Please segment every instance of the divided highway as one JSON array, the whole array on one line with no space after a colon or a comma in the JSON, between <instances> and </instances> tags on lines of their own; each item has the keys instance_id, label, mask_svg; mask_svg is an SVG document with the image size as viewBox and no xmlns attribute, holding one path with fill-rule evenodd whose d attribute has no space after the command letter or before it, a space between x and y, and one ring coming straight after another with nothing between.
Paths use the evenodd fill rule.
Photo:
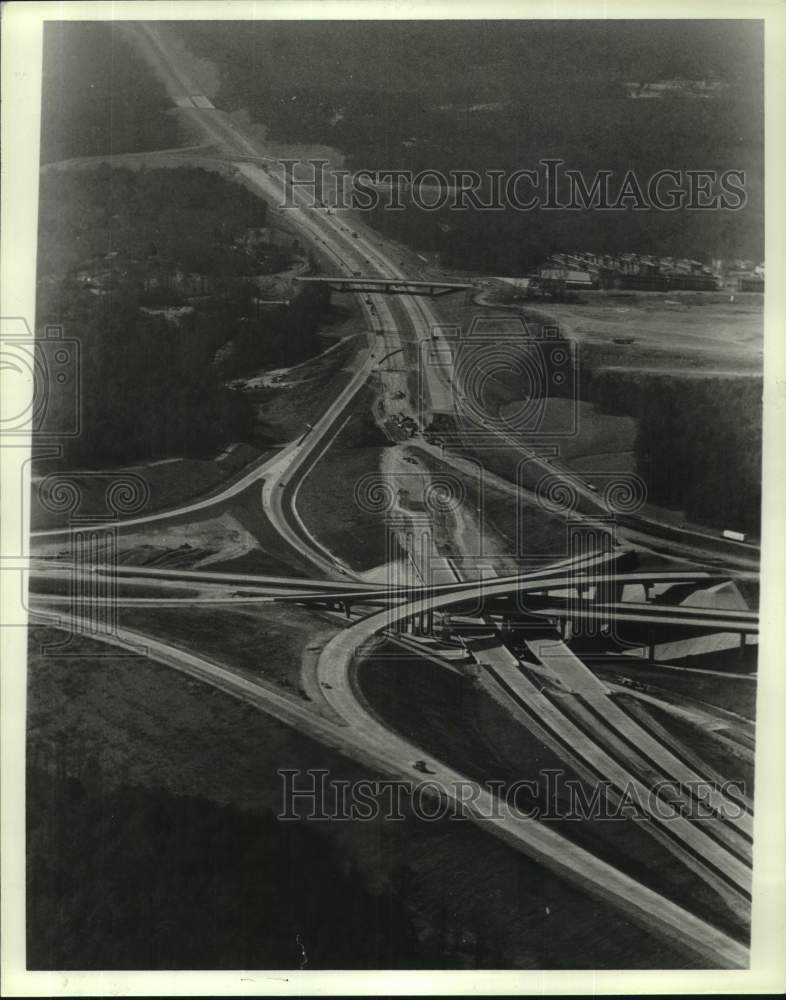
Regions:
<instances>
[{"instance_id":1,"label":"divided highway","mask_svg":"<svg viewBox=\"0 0 786 1000\"><path fill-rule=\"evenodd\" d=\"M228 600L344 600L358 604L382 600L389 606L350 625L330 640L319 655L316 670L326 701L344 722L338 726L318 717L311 707L243 678L219 665L131 630L120 628L116 637L94 636L104 642L145 647L146 655L243 699L331 745L348 749L381 770L414 781L413 764L423 751L389 730L368 709L352 683L355 664L393 625L465 602L537 594L575 586L578 574L589 584L621 553L560 563L540 572L471 582L461 581L398 595L351 580L354 574L310 534L295 510L299 484L338 435L379 357L409 344L416 351L438 349L442 363L424 367L427 412L453 412L454 376L450 350L432 337L439 322L428 303L407 295L395 301L373 292L360 301L368 323L368 348L350 381L307 433L211 496L176 509L120 522L127 527L200 512L262 481L262 505L279 535L325 577L325 581L124 567L119 572L168 586L190 581L194 586L241 587L254 592ZM654 774L685 783L701 777L615 704L604 687L563 643L531 649L535 658L584 700L569 710L531 680L501 643L487 652L484 668L596 775L610 778L618 788L630 783L646 796ZM461 804L470 818L554 872L620 907L645 927L671 939L713 965L746 967L749 954L739 942L534 820L495 809L494 796L478 787L475 799ZM185 116L224 152L250 186L271 202L281 204L285 184L265 167L266 152L223 112L193 98L200 93L157 27L142 24L127 27ZM714 887L733 908L749 901L751 817L746 812L711 834L679 814L658 834L674 855ZM358 225L351 232L339 216L311 208L297 188L287 219L341 274L407 280L407 276ZM754 631L754 625L745 613L704 611L698 608L615 604L605 608L625 620L714 629L719 620L735 625L730 631ZM445 789L469 786L468 779L447 764L435 760L433 778ZM680 572L618 574L623 582L679 581ZM597 511L605 505L583 483L558 470ZM58 615L59 627L83 628L87 622L68 614ZM545 473L554 474L556 468L514 441ZM709 793L710 806L718 811L728 804L720 791ZM556 602L537 613L558 617L566 612ZM65 534L69 528L35 532L35 539ZM694 581L706 574L685 571L682 578Z\"/></svg>"}]
</instances>

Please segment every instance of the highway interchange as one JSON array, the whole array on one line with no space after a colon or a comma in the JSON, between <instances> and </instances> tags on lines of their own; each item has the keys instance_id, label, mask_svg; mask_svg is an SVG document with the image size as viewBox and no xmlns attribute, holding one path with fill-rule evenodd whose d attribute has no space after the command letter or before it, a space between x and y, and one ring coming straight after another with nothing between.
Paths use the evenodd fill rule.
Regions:
<instances>
[{"instance_id":1,"label":"highway interchange","mask_svg":"<svg viewBox=\"0 0 786 1000\"><path fill-rule=\"evenodd\" d=\"M719 815L712 824L696 823L676 812L669 822L649 822L649 829L679 863L691 869L733 912L744 912L750 903L752 811L747 799L733 816L723 811L731 803L709 774L656 738L610 696L610 690L569 647L564 625L599 615L669 636L720 633L753 637L759 632L756 613L650 601L566 602L566 593L588 594L611 579L616 586L684 584L697 590L711 583L755 577L756 553L729 546L728 557L701 550L701 539L666 540L641 521L620 532L622 544L608 552L521 573L468 581L455 567L452 581L430 586L381 587L361 580L311 533L297 511L298 490L312 468L329 449L381 357L404 348L412 358L429 349L440 320L423 297L369 292L357 296L367 324L368 343L351 378L307 433L210 494L173 510L132 517L118 525L120 531L203 513L257 486L265 516L283 541L314 569L311 579L123 566L113 570L118 606L233 605L290 602L317 609L341 626L315 657L313 681L332 714L318 714L309 702L248 679L227 667L135 629L120 627L96 638L121 648L143 649L146 656L239 698L386 774L414 782L413 763L425 756L419 747L388 727L359 697L355 674L359 660L385 640L407 644L452 670L447 647L423 634L418 622L466 612L491 640L467 653L497 697L590 780L609 780L616 791L637 786L647 802L657 780L672 780L676 791L670 803L685 806L692 782L710 787L708 803ZM478 786L475 801L457 803L482 828L583 889L617 905L649 931L673 940L702 960L717 966L745 967L749 961L746 944L533 819L507 814L493 820L492 793ZM281 204L284 181L268 168L269 153L210 101L194 101L201 94L164 31L145 25L128 29L188 123L270 204ZM287 221L338 275L406 281L409 277L366 228L310 206L300 191L291 189L298 206L287 211ZM75 575L74 567L35 557L35 545L69 537L69 528L33 531L32 606L36 620L92 636L94 632L83 613L62 607L70 598L46 593L46 581ZM507 604L539 616L553 632L549 639L526 641L532 669L524 669L502 637L499 619ZM622 568L624 555L638 542L678 556L699 555L700 568L641 572ZM431 413L452 411L454 373L449 353L442 349L440 365L427 365L426 400L411 402ZM610 513L601 498L576 477L513 442L545 474L563 476L589 512ZM429 758L429 777L447 791L470 780L448 762ZM155 588L155 595L136 596L128 586L132 582ZM554 692L574 694L570 709ZM169 589L189 588L189 596L168 596ZM79 567L94 579L107 569Z\"/></svg>"}]
</instances>

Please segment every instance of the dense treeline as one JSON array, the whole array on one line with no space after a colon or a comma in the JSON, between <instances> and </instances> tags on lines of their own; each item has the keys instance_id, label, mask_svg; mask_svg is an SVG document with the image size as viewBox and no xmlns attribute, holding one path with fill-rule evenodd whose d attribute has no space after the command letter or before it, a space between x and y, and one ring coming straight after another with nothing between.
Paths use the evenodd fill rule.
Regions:
<instances>
[{"instance_id":1,"label":"dense treeline","mask_svg":"<svg viewBox=\"0 0 786 1000\"><path fill-rule=\"evenodd\" d=\"M236 250L237 239L266 221L265 205L244 188L210 172L196 169L136 171L101 168L94 171L45 175L41 189L37 323L39 335L46 324L62 325L65 336L79 342L81 434L62 440L69 465L118 464L173 455L205 456L231 441L254 439L254 412L246 396L225 386L226 378L267 364L288 365L301 361L318 350L317 331L325 304L325 293L314 287L273 309L260 306L258 279L248 271L265 264L252 254ZM48 387L52 411L66 423L71 388L52 381Z\"/></svg>"},{"instance_id":2,"label":"dense treeline","mask_svg":"<svg viewBox=\"0 0 786 1000\"><path fill-rule=\"evenodd\" d=\"M252 412L244 397L223 387L212 363L215 350L215 334L208 317L192 317L190 322L177 325L160 316L143 314L132 302L119 295L100 299L96 309L76 324L65 324L68 334L78 330L81 358L81 432L78 437L64 440L67 462L77 465L118 464L168 455L200 456L210 454L228 441L248 439L252 426Z\"/></svg>"},{"instance_id":3,"label":"dense treeline","mask_svg":"<svg viewBox=\"0 0 786 1000\"><path fill-rule=\"evenodd\" d=\"M271 815L259 815L199 798L177 797L165 791L124 786L102 795L94 780L87 785L74 778L54 778L34 770L28 776L27 935L28 968L37 969L236 969L404 968L419 966L416 940L396 889L371 894L355 866L340 859L325 837L303 822L280 823Z\"/></svg>"},{"instance_id":4,"label":"dense treeline","mask_svg":"<svg viewBox=\"0 0 786 1000\"><path fill-rule=\"evenodd\" d=\"M117 169L105 164L88 171L49 172L42 177L40 195L38 276L62 275L98 257L117 252L124 259L176 261L182 271L227 276L249 273L249 258L231 254L233 241L250 227L264 227L267 217L267 204L239 184L231 183L217 173L197 168L144 170Z\"/></svg>"},{"instance_id":5,"label":"dense treeline","mask_svg":"<svg viewBox=\"0 0 786 1000\"><path fill-rule=\"evenodd\" d=\"M171 113L172 102L150 68L135 52L127 39L123 22L101 21L52 21L45 23L43 47L41 162L46 163L74 157L153 150L178 145L178 126Z\"/></svg>"},{"instance_id":6,"label":"dense treeline","mask_svg":"<svg viewBox=\"0 0 786 1000\"><path fill-rule=\"evenodd\" d=\"M635 416L638 421L635 449L636 472L646 481L650 502L683 511L688 519L700 523L747 532L758 536L760 528L762 442L762 380L757 377L727 377L681 378L649 372L623 372L600 370L588 372L582 387L582 396L608 412Z\"/></svg>"},{"instance_id":7,"label":"dense treeline","mask_svg":"<svg viewBox=\"0 0 786 1000\"><path fill-rule=\"evenodd\" d=\"M296 364L317 350L317 333L322 306L320 294L306 293L289 308L253 320L238 315L243 300L230 297L210 309L185 315L176 322L141 311L133 294L121 290L99 297L86 297L57 313L66 337L78 340L80 355L80 435L61 439L69 466L120 464L171 455L206 456L230 441L254 441L254 411L248 396L225 385L225 378L264 366ZM62 412L62 424L53 416L48 426L66 426L72 389L49 384L49 405L54 413Z\"/></svg>"},{"instance_id":8,"label":"dense treeline","mask_svg":"<svg viewBox=\"0 0 786 1000\"><path fill-rule=\"evenodd\" d=\"M447 266L518 275L552 252L574 246L601 252L641 251L700 258L763 255L763 65L761 28L750 22L582 22L568 23L363 23L353 24L264 23L182 24L177 29L189 46L216 63L221 74L220 105L256 112L275 140L332 145L344 154L351 169L467 170L511 172L537 168L540 158L553 157L582 172L588 187L595 171L610 170L612 202L628 169L634 170L645 191L648 178L660 170L744 170L748 204L739 211L451 211L376 211L372 221L385 233L417 249L438 252ZM626 96L626 84L677 78L720 81L716 97L633 100ZM519 193L525 199L530 191L525 183Z\"/></svg>"},{"instance_id":9,"label":"dense treeline","mask_svg":"<svg viewBox=\"0 0 786 1000\"><path fill-rule=\"evenodd\" d=\"M216 356L216 365L223 376L235 376L259 367L286 367L299 363L319 351L318 331L320 323L329 305L329 291L316 285L306 287L287 303L260 311L251 299L249 286L242 288L238 293L245 318L234 324L232 336Z\"/></svg>"}]
</instances>

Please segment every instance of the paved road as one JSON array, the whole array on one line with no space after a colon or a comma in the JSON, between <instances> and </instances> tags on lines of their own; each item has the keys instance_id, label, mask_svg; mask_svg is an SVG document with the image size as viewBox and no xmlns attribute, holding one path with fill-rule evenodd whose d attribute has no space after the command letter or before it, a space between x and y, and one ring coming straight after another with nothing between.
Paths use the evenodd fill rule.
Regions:
<instances>
[{"instance_id":1,"label":"paved road","mask_svg":"<svg viewBox=\"0 0 786 1000\"><path fill-rule=\"evenodd\" d=\"M747 952L743 946L629 877L574 845L536 821L506 812L493 819L495 802L489 793L477 788L478 795L468 813L482 827L514 845L547 868L558 873L603 898L619 905L649 929L676 939L705 959L725 965L747 966ZM414 761L424 756L420 748L388 730L366 707L362 698L358 698L352 681L354 664L392 624L390 609L366 618L333 638L323 649L317 664L317 673L327 701L367 745L383 757L390 772L411 778ZM455 595L445 594L433 599L421 599L398 606L393 613L399 620L455 603ZM468 779L445 763L430 758L428 763L433 772L433 779L446 789L468 787ZM746 868L735 861L732 876L747 884L750 876ZM695 828L689 831L682 826L681 831L690 842L697 839ZM543 587L543 581L532 578L532 588ZM739 895L733 892L734 902L739 904Z\"/></svg>"},{"instance_id":2,"label":"paved road","mask_svg":"<svg viewBox=\"0 0 786 1000\"><path fill-rule=\"evenodd\" d=\"M255 463L238 477L216 491L200 499L176 508L113 522L112 527L129 528L172 519L173 517L202 512L239 494L266 475L273 462L281 457L280 453L272 458L267 458ZM73 531L72 526L54 529L36 530L31 532L32 539L43 539L66 536ZM295 447L294 442L281 450L286 453ZM78 480L78 473L73 477Z\"/></svg>"},{"instance_id":3,"label":"paved road","mask_svg":"<svg viewBox=\"0 0 786 1000\"><path fill-rule=\"evenodd\" d=\"M722 964L746 965L747 953L743 946L586 852L575 847L542 825L515 815L483 820L494 832L549 867L619 905L649 927L680 941L705 959ZM326 575L351 574L304 531L289 498L312 461L328 446L340 428L342 416L372 370L374 343L379 333L370 333L369 351L353 379L304 439L293 443L228 489L239 492L256 479L265 479L263 496L272 521L284 538ZM386 769L409 775L418 749L391 733L364 708L351 687L351 668L357 654L391 624L389 609L364 619L331 640L320 654L317 670L330 705L345 719L344 738L349 728L356 751L380 762ZM360 269L384 277L406 280L406 275L376 246L376 242L354 223L355 237L337 216L311 211L295 191L298 207L289 212L290 222L345 272ZM281 182L260 166L266 154L219 110L191 107L181 111L230 155L250 157L254 162L236 162L246 180L269 199L281 200ZM159 659L231 692L262 699L268 707L304 724L308 709L293 711L288 699L274 693L249 692L232 672L144 636L143 643ZM174 97L198 92L154 29L147 25L133 28ZM453 365L448 352L442 352L443 363L425 367L425 387L431 412L453 408ZM427 344L438 321L427 303L404 295L395 308L406 316L413 341ZM379 332L386 351L401 346L402 326L382 296L371 297L375 308L367 310L370 328ZM455 592L445 592L402 604L394 612L402 619L456 602ZM480 811L493 813L491 797L484 792L468 811L480 821ZM447 784L464 781L463 776L439 763L437 776ZM496 581L481 588L485 595L505 593L505 584ZM216 502L216 497L179 509L178 514L198 510ZM333 744L338 726L322 729L322 736ZM579 492L597 507L598 499L581 485ZM138 519L137 523L172 516L165 513ZM555 469L533 455L545 473ZM563 575L564 587L576 582L574 575ZM739 881L744 876L732 866L731 879Z\"/></svg>"},{"instance_id":4,"label":"paved road","mask_svg":"<svg viewBox=\"0 0 786 1000\"><path fill-rule=\"evenodd\" d=\"M631 602L609 603L575 602L567 601L562 604L544 607L533 606L530 610L536 614L558 619L619 622L626 622L638 624L651 624L660 628L667 627L700 631L704 630L713 632L722 631L744 634L757 634L759 630L758 613L751 611L728 611L724 609L716 609L695 607L641 604ZM617 580L625 583L625 575L620 575Z\"/></svg>"},{"instance_id":5,"label":"paved road","mask_svg":"<svg viewBox=\"0 0 786 1000\"><path fill-rule=\"evenodd\" d=\"M179 64L176 51L167 45L166 32L145 23L125 26L175 100L181 101L181 111L208 140L216 143L226 159L245 157L233 165L270 203L282 203L285 184L267 165L276 162L258 142L245 135L229 116L205 102L182 104L182 98L198 95L200 89ZM427 422L432 412L455 413L456 398L461 399L462 386L454 386L453 358L449 345L437 331L439 320L428 302L416 297L400 296L392 308L384 295L370 295L370 305L360 298L372 331L379 335L385 352L402 347L402 339L416 345L421 359L430 351L439 363L422 365L423 387L429 402L422 419ZM123 522L129 526L163 520L175 514L197 512L230 497L271 471L278 482L287 470L291 480L286 505L277 495L273 500L273 516L282 535L315 565L328 574L337 569L350 576L349 569L336 560L306 529L297 512L298 473L310 467L310 454L325 437L320 455L329 447L337 413L328 412L303 449L295 443L220 493L171 512L163 512ZM308 195L296 187L289 192L297 207L288 210L288 220L349 278L360 269L368 276L406 281L408 276L379 245L379 237L355 219L351 230L337 213L329 215L311 207ZM560 465L548 462L518 439L490 426L503 444L521 454L544 476L558 473L590 511L610 513L608 505L575 474ZM619 530L621 534L639 543L656 545L661 551L672 550L684 556L707 557L693 535L684 542L665 541L656 528L643 521ZM338 412L346 407L374 365L370 354L357 374L357 380ZM756 566L756 555L742 556L729 553L728 561L743 566ZM67 528L35 533L35 538L64 534ZM718 559L717 539L713 539L712 559ZM375 336L370 331L370 350Z\"/></svg>"}]
</instances>

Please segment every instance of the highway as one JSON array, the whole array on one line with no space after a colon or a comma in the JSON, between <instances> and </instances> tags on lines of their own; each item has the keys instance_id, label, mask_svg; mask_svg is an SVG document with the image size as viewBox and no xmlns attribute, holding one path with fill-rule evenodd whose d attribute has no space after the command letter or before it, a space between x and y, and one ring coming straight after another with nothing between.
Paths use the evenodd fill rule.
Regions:
<instances>
[{"instance_id":1,"label":"highway","mask_svg":"<svg viewBox=\"0 0 786 1000\"><path fill-rule=\"evenodd\" d=\"M201 512L262 482L262 507L277 533L325 580L120 567L113 577L163 588L188 583L199 592L186 598L123 597L123 603L241 603L283 601L369 605L379 601L387 606L353 622L324 645L316 664L316 676L328 705L343 722L339 726L319 717L309 705L253 682L218 664L132 630L120 629L115 637L86 635L119 646L145 647L145 655L251 703L289 724L388 773L414 781L413 765L423 751L391 731L367 709L353 682L355 663L396 624L467 604L512 600L606 582L612 572L616 583L696 582L719 577L708 570L615 573L621 552L563 561L538 572L395 591L365 584L311 534L297 513L298 489L310 470L336 439L379 357L406 346L412 352L435 349L432 335L439 322L427 301L403 294L394 301L372 291L360 301L367 321L368 347L351 379L307 433L212 494L182 507L119 522L123 528ZM617 789L631 784L646 798L656 776L684 783L701 777L614 703L606 688L562 642L533 645L532 656L568 690L581 693L582 704L570 708L535 684L501 642L485 651L483 668L493 677L592 774L610 778ZM494 796L476 786L477 798L462 806L473 821L552 871L621 908L644 927L686 947L700 960L723 966L746 967L749 955L742 944L536 821L494 809ZM126 26L186 118L233 163L247 184L272 204L281 203L285 184L266 166L267 152L218 108L184 99L201 93L181 67L162 30L147 24ZM750 813L708 831L678 815L654 834L683 862L717 891L737 911L746 909L750 890ZM364 227L310 206L301 190L290 191L297 206L287 210L287 221L342 274L408 282L407 275L384 253ZM713 630L732 623L731 632L753 632L758 627L750 615L719 610L617 602L575 611L575 615L606 613L637 624ZM436 341L440 363L425 366L425 422L436 412L453 413L456 388L450 348ZM546 474L558 474L597 512L610 510L583 482L512 440L508 442ZM447 763L432 760L433 778L446 789L472 784ZM85 630L86 620L59 611L53 625ZM537 614L560 618L569 613L554 600ZM64 603L70 598L35 594L36 604ZM67 534L68 528L33 532L34 540ZM710 792L710 804L716 811L728 804L719 792ZM71 572L69 567L35 567L41 575Z\"/></svg>"},{"instance_id":2,"label":"highway","mask_svg":"<svg viewBox=\"0 0 786 1000\"><path fill-rule=\"evenodd\" d=\"M568 601L562 604L549 607L532 607L527 609L548 618L574 621L623 622L700 631L726 631L743 634L757 634L760 629L757 612L682 606L639 604L632 602L602 603Z\"/></svg>"},{"instance_id":3,"label":"highway","mask_svg":"<svg viewBox=\"0 0 786 1000\"><path fill-rule=\"evenodd\" d=\"M421 751L390 732L358 703L351 688L344 685L343 659L332 655L348 633L339 634L321 653L319 674L326 698L347 724L335 724L316 715L308 706L203 658L131 629L119 628L114 635L93 635L92 621L73 616L59 615L51 621L53 627L67 629L126 651L136 652L209 685L247 703L321 741L348 752L385 772L414 783L412 761ZM456 806L491 833L527 854L545 868L578 885L582 889L616 905L642 925L692 952L700 960L725 967L747 968L748 950L736 940L557 834L547 826L506 810L500 816L490 793L476 786L477 793L471 802L464 799L463 793L453 799ZM467 778L446 765L435 762L429 780L439 783L449 797L451 789L465 789L471 786ZM350 660L355 649L355 636L345 647ZM374 619L366 619L364 632L371 636L367 623ZM331 654L325 658L327 647L332 647Z\"/></svg>"},{"instance_id":4,"label":"highway","mask_svg":"<svg viewBox=\"0 0 786 1000\"><path fill-rule=\"evenodd\" d=\"M399 295L392 306L384 294L371 293L358 298L369 325L369 352L350 385L322 417L304 442L291 442L282 452L251 470L214 495L177 509L125 520L122 525L133 526L164 520L176 514L196 513L234 496L259 479L266 479L264 495L275 527L292 546L328 576L337 571L351 577L349 569L334 558L306 529L296 510L297 489L308 470L328 448L340 425L339 420L375 365L375 343L380 345L379 357L408 345L424 360L427 352L434 363L421 365L428 404L422 420L426 424L434 412L453 414L462 407L464 387L454 384L455 375L450 344L436 331L441 323L429 304L416 296ZM271 204L283 204L286 180L275 173L275 159L257 142L251 140L226 114L207 101L184 100L200 93L200 87L184 72L160 27L143 23L125 26L183 114L205 138L223 150L222 156ZM395 280L405 285L413 281L378 245L379 237L354 219L351 230L339 214L328 214L312 206L309 195L293 186L288 193L295 206L287 210L287 219L321 253L332 260L347 282L362 271L367 279ZM593 513L615 513L580 477L563 466L547 461L492 422L483 427L514 452L523 455L540 476L558 476ZM684 556L711 556L694 533L687 533L684 541L637 516L620 519L619 537ZM725 561L748 568L757 565L756 555L742 556L730 547ZM34 537L43 538L66 534L68 528L34 532ZM718 560L717 539L712 539L711 559ZM290 496L277 495L281 483Z\"/></svg>"},{"instance_id":5,"label":"highway","mask_svg":"<svg viewBox=\"0 0 786 1000\"><path fill-rule=\"evenodd\" d=\"M605 899L612 899L646 927L669 936L708 959L708 946L723 964L747 964L747 957L741 945L716 930L612 867L570 843L535 821L505 812L502 817L490 819L495 813L489 792L478 789L478 797L469 813L483 828L515 846L547 868L560 874ZM353 685L353 669L357 659L373 648L374 641L391 626L391 612L387 610L366 618L334 637L323 649L317 664L317 674L328 702L366 745L373 747L385 761L388 772L411 779L414 762L422 756L422 750L392 732L367 709L362 698L358 698ZM725 881L712 882L732 904L738 905L750 883L750 871L733 857L728 859L732 873L732 888ZM455 595L445 594L433 600L423 599L397 606L394 613L399 620L419 615L435 607L446 607L455 602ZM467 778L445 763L429 758L434 781L445 788L466 787ZM712 847L712 855L717 855L717 846L702 839L693 825L681 824L680 832L696 852ZM617 779L636 782L632 775L619 773ZM723 941L719 953L712 941ZM532 580L533 587L542 586L542 581ZM695 856L692 850L689 856L693 868Z\"/></svg>"},{"instance_id":6,"label":"highway","mask_svg":"<svg viewBox=\"0 0 786 1000\"><path fill-rule=\"evenodd\" d=\"M486 581L404 601L387 610L365 618L333 639L322 652L318 666L319 677L330 685L328 700L350 722L362 706L354 694L351 681L353 664L371 642L394 625L434 610L447 609L473 596L479 602L491 594L509 592L512 582ZM552 639L537 643L532 652L568 690L576 691L606 721L612 721L617 732L640 753L644 752L664 777L686 785L703 779L656 741L633 720L615 706L605 687L563 643ZM596 772L636 784L635 776L620 770L617 764L595 746L591 746L565 714L540 695L537 686L525 681L516 661L499 642L496 666L517 689L526 683L525 703L538 706L537 716L559 720L558 728L565 742L575 750L583 744L588 761L590 753ZM576 582L577 576L563 577L564 569L518 578L515 583L518 593L557 589ZM714 845L706 843L704 835L689 823L682 827L674 820L671 828L684 838L690 850L683 859L693 861L704 854L712 855ZM750 870L733 856L720 854L720 866L726 877L731 872L736 891L750 891ZM751 817L747 814L732 822L743 838L751 838ZM709 800L716 810L728 804L713 791ZM620 577L627 581L639 579L643 574L632 573ZM493 653L485 648L478 660L486 662ZM722 891L726 889L713 876L711 882ZM593 578L590 564L586 569L588 582Z\"/></svg>"}]
</instances>

